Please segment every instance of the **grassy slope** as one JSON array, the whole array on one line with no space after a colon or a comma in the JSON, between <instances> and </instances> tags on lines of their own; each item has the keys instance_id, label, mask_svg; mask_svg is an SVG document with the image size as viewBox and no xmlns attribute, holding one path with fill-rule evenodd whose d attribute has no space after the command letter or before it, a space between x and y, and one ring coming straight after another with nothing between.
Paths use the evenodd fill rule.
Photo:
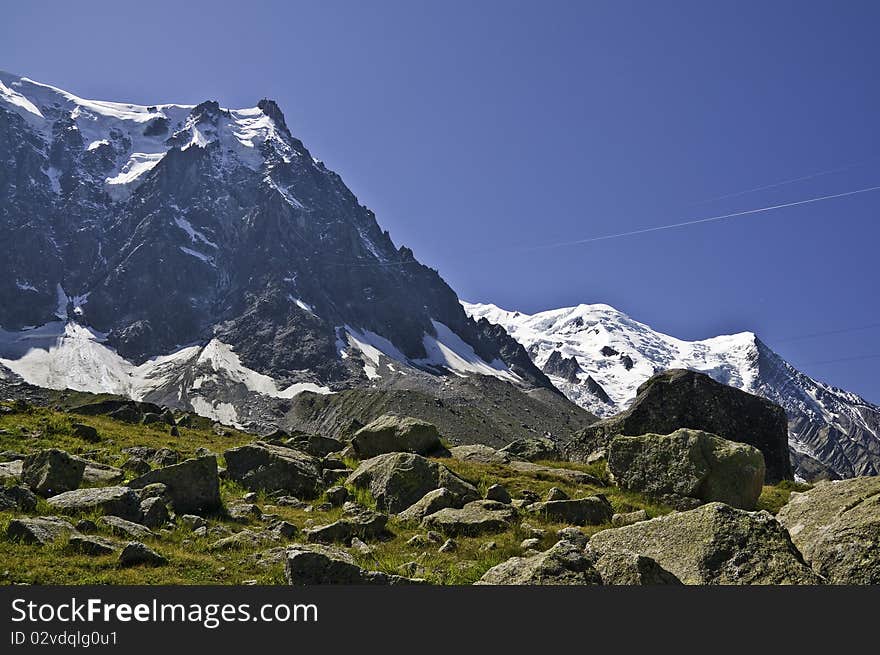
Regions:
<instances>
[{"instance_id":1,"label":"grassy slope","mask_svg":"<svg viewBox=\"0 0 880 655\"><path fill-rule=\"evenodd\" d=\"M180 526L147 543L169 559L168 566L118 569L115 555L94 557L72 553L63 541L46 548L14 543L5 538L6 526L17 514L0 511L0 583L63 584L240 584L250 580L264 585L284 582L280 560L258 555L284 542L215 553L207 549L218 537L197 537ZM193 428L181 428L181 437L171 437L166 425L131 425L103 417L73 416L47 408L31 408L26 411L0 415L0 450L29 452L46 447L58 447L103 463L119 466L128 458L121 449L130 446L170 447L189 457L201 446L218 453L251 440L251 436L231 429L217 435L207 422L198 422ZM522 552L520 543L532 535L529 525L546 531L539 548L547 548L556 541L555 531L564 526L538 516L524 515L509 532L472 538L457 538L458 548L454 553L437 553L438 543L429 543L416 547L406 543L412 536L425 533L416 525L407 525L392 517L389 523L390 537L385 541L372 543L372 554L351 553L364 568L394 572L404 563L415 561L425 570L419 574L436 584L468 584L479 578L488 568ZM595 487L565 483L541 475L518 473L503 466L444 459L443 463L484 491L490 484L502 483L515 498L526 488L543 495L553 486L561 488L574 498L597 493L605 493L618 513L644 508L651 517L671 511L640 494L608 486ZM302 528L329 523L340 517L341 509L319 512L272 505L272 500L261 495L256 503L263 509ZM785 484L778 487L766 487L761 499L761 507L777 511L793 487ZM71 434L70 421L78 421L95 427L103 439L97 444L85 443ZM220 489L225 504L241 498L247 491L233 482L223 481ZM247 527L257 530L265 526L261 522L237 523L223 516L210 517L211 525L222 524L236 530ZM604 467L545 461L544 464L581 470L605 480ZM605 525L582 528L589 535L610 526ZM34 514L50 513L44 501ZM488 541L496 542L493 551L481 548ZM372 500L358 492L358 499L369 504Z\"/></svg>"}]
</instances>

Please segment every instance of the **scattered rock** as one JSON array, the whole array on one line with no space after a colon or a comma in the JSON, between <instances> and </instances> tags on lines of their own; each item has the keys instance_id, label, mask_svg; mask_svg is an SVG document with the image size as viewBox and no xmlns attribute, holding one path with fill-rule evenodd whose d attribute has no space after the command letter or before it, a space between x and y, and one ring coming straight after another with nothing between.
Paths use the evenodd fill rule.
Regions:
<instances>
[{"instance_id":1,"label":"scattered rock","mask_svg":"<svg viewBox=\"0 0 880 655\"><path fill-rule=\"evenodd\" d=\"M793 492L788 503L778 513L777 519L788 531L793 541L815 572L825 577L830 583L850 585L859 584L880 584L880 477L860 477L851 479L818 483L811 489L801 493Z\"/></svg>"},{"instance_id":2,"label":"scattered rock","mask_svg":"<svg viewBox=\"0 0 880 655\"><path fill-rule=\"evenodd\" d=\"M7 528L7 536L10 540L28 544L47 545L61 538L78 533L73 525L63 518L52 516L45 516L41 517L12 519Z\"/></svg>"},{"instance_id":3,"label":"scattered rock","mask_svg":"<svg viewBox=\"0 0 880 655\"><path fill-rule=\"evenodd\" d=\"M325 496L328 502L335 507L343 505L349 496L348 490L342 486L335 486L325 490Z\"/></svg>"},{"instance_id":4,"label":"scattered rock","mask_svg":"<svg viewBox=\"0 0 880 655\"><path fill-rule=\"evenodd\" d=\"M589 537L576 527L566 527L557 531L556 535L559 540L569 541L582 548L586 546L589 541Z\"/></svg>"},{"instance_id":5,"label":"scattered rock","mask_svg":"<svg viewBox=\"0 0 880 655\"><path fill-rule=\"evenodd\" d=\"M90 534L96 532L98 528L96 523L89 519L82 519L77 522L75 527L78 532L86 534Z\"/></svg>"},{"instance_id":6,"label":"scattered rock","mask_svg":"<svg viewBox=\"0 0 880 655\"><path fill-rule=\"evenodd\" d=\"M86 485L112 485L120 483L124 478L124 472L119 468L105 464L77 457L72 455L72 458L83 462L85 466L81 484Z\"/></svg>"},{"instance_id":7,"label":"scattered rock","mask_svg":"<svg viewBox=\"0 0 880 655\"><path fill-rule=\"evenodd\" d=\"M609 549L601 554L594 553L588 546L587 556L592 556L594 566L601 576L603 584L608 585L640 586L647 585L682 585L681 581L674 575L662 567L653 558L630 551Z\"/></svg>"},{"instance_id":8,"label":"scattered rock","mask_svg":"<svg viewBox=\"0 0 880 655\"><path fill-rule=\"evenodd\" d=\"M233 535L221 538L210 545L209 550L214 552L257 547L269 541L273 541L276 537L265 531L257 532L245 529L235 533Z\"/></svg>"},{"instance_id":9,"label":"scattered rock","mask_svg":"<svg viewBox=\"0 0 880 655\"><path fill-rule=\"evenodd\" d=\"M497 549L497 543L494 541L488 541L480 545L480 551L484 552L488 552Z\"/></svg>"},{"instance_id":10,"label":"scattered rock","mask_svg":"<svg viewBox=\"0 0 880 655\"><path fill-rule=\"evenodd\" d=\"M136 541L129 543L125 546L120 554L118 563L120 567L127 567L139 565L160 566L167 564L167 559L144 544Z\"/></svg>"},{"instance_id":11,"label":"scattered rock","mask_svg":"<svg viewBox=\"0 0 880 655\"><path fill-rule=\"evenodd\" d=\"M18 485L14 485L9 487L4 487L0 486L0 511L9 510L28 512L34 512L37 506L38 500L37 496L24 486Z\"/></svg>"},{"instance_id":12,"label":"scattered rock","mask_svg":"<svg viewBox=\"0 0 880 655\"><path fill-rule=\"evenodd\" d=\"M539 438L537 439L519 439L512 442L502 448L500 452L507 454L513 459L518 459L530 461L541 460L558 460L562 459L556 444L553 440L546 438Z\"/></svg>"},{"instance_id":13,"label":"scattered rock","mask_svg":"<svg viewBox=\"0 0 880 655\"><path fill-rule=\"evenodd\" d=\"M433 424L415 418L383 415L357 431L351 439L351 445L359 459L366 459L387 453L406 452L424 455L435 453L442 450L439 433Z\"/></svg>"},{"instance_id":14,"label":"scattered rock","mask_svg":"<svg viewBox=\"0 0 880 655\"><path fill-rule=\"evenodd\" d=\"M461 509L449 508L443 509L426 517L422 523L422 528L435 529L449 536L476 536L489 532L500 532L509 528L517 513L511 506L488 500L478 500L465 504Z\"/></svg>"},{"instance_id":15,"label":"scattered rock","mask_svg":"<svg viewBox=\"0 0 880 655\"><path fill-rule=\"evenodd\" d=\"M152 467L151 467L150 463L145 460L138 457L131 457L122 464L122 470L130 473L136 476L142 475L150 471Z\"/></svg>"},{"instance_id":16,"label":"scattered rock","mask_svg":"<svg viewBox=\"0 0 880 655\"><path fill-rule=\"evenodd\" d=\"M698 498L706 502L718 501L743 509L753 509L762 490L765 470L763 456L760 450L747 444L729 441L703 431L682 429L667 435L649 434L634 437L622 436L614 438L608 447L608 467L620 487L656 496L670 494Z\"/></svg>"},{"instance_id":17,"label":"scattered rock","mask_svg":"<svg viewBox=\"0 0 880 655\"><path fill-rule=\"evenodd\" d=\"M188 529L194 531L200 528L207 528L208 522L203 517L190 514L186 514L179 517L178 518L179 523Z\"/></svg>"},{"instance_id":18,"label":"scattered rock","mask_svg":"<svg viewBox=\"0 0 880 655\"><path fill-rule=\"evenodd\" d=\"M315 457L322 458L332 453L340 451L345 448L345 444L339 440L328 437L317 435L305 435L288 440L287 445L291 447L304 452Z\"/></svg>"},{"instance_id":19,"label":"scattered rock","mask_svg":"<svg viewBox=\"0 0 880 655\"><path fill-rule=\"evenodd\" d=\"M232 520L245 522L252 520L259 520L262 516L262 512L258 506L252 503L237 501L233 501L227 504L227 514Z\"/></svg>"},{"instance_id":20,"label":"scattered rock","mask_svg":"<svg viewBox=\"0 0 880 655\"><path fill-rule=\"evenodd\" d=\"M461 498L448 489L444 487L427 492L421 499L420 499L398 514L398 518L403 521L420 522L427 516L445 508L462 506Z\"/></svg>"},{"instance_id":21,"label":"scattered rock","mask_svg":"<svg viewBox=\"0 0 880 655\"><path fill-rule=\"evenodd\" d=\"M444 487L461 498L463 502L480 498L477 490L473 485L461 479L446 467L416 454L408 453L392 453L378 456L362 462L346 481L348 485L369 489L379 508L394 514L399 513L420 499L429 491Z\"/></svg>"},{"instance_id":22,"label":"scattered rock","mask_svg":"<svg viewBox=\"0 0 880 655\"><path fill-rule=\"evenodd\" d=\"M98 511L106 515L115 516L132 521L140 520L139 498L130 488L121 486L90 488L73 490L53 496L47 499L47 503L52 509L65 513L77 513Z\"/></svg>"},{"instance_id":23,"label":"scattered rock","mask_svg":"<svg viewBox=\"0 0 880 655\"><path fill-rule=\"evenodd\" d=\"M521 541L520 548L524 550L537 549L541 542L541 540L537 538L528 538Z\"/></svg>"},{"instance_id":24,"label":"scattered rock","mask_svg":"<svg viewBox=\"0 0 880 655\"><path fill-rule=\"evenodd\" d=\"M117 544L111 540L98 536L72 535L68 542L68 546L72 551L90 556L100 556L114 554L118 549Z\"/></svg>"},{"instance_id":25,"label":"scattered rock","mask_svg":"<svg viewBox=\"0 0 880 655\"><path fill-rule=\"evenodd\" d=\"M293 524L287 521L281 520L271 526L271 530L280 537L286 539L290 539L294 537L299 533L299 529Z\"/></svg>"},{"instance_id":26,"label":"scattered rock","mask_svg":"<svg viewBox=\"0 0 880 655\"><path fill-rule=\"evenodd\" d=\"M178 452L168 448L161 448L152 455L149 459L150 463L158 467L168 467L180 463L181 457Z\"/></svg>"},{"instance_id":27,"label":"scattered rock","mask_svg":"<svg viewBox=\"0 0 880 655\"><path fill-rule=\"evenodd\" d=\"M525 557L514 557L489 569L476 584L481 585L598 585L602 583L601 578L582 548L570 541L560 541L546 551Z\"/></svg>"},{"instance_id":28,"label":"scattered rock","mask_svg":"<svg viewBox=\"0 0 880 655\"><path fill-rule=\"evenodd\" d=\"M508 464L511 460L511 456L509 453L500 451L485 445L475 444L477 445L467 445L457 446L450 449L450 453L453 458L465 461L470 461L489 464Z\"/></svg>"},{"instance_id":29,"label":"scattered rock","mask_svg":"<svg viewBox=\"0 0 880 655\"><path fill-rule=\"evenodd\" d=\"M513 500L505 487L499 484L493 484L486 490L486 499L506 504L510 504Z\"/></svg>"},{"instance_id":30,"label":"scattered rock","mask_svg":"<svg viewBox=\"0 0 880 655\"><path fill-rule=\"evenodd\" d=\"M251 490L272 492L281 491L308 498L316 497L322 484L321 465L318 459L310 455L287 447L261 442L257 442L228 450L224 453L229 477Z\"/></svg>"},{"instance_id":31,"label":"scattered rock","mask_svg":"<svg viewBox=\"0 0 880 655\"><path fill-rule=\"evenodd\" d=\"M293 496L280 496L275 501L277 505L282 506L290 507L296 509L301 509L307 506L307 503Z\"/></svg>"},{"instance_id":32,"label":"scattered rock","mask_svg":"<svg viewBox=\"0 0 880 655\"><path fill-rule=\"evenodd\" d=\"M458 545L455 540L450 538L443 543L438 550L438 553L449 553L457 551Z\"/></svg>"},{"instance_id":33,"label":"scattered rock","mask_svg":"<svg viewBox=\"0 0 880 655\"><path fill-rule=\"evenodd\" d=\"M154 537L153 532L143 525L114 516L104 516L98 519L98 524L105 527L112 533L120 536L139 540Z\"/></svg>"},{"instance_id":34,"label":"scattered rock","mask_svg":"<svg viewBox=\"0 0 880 655\"><path fill-rule=\"evenodd\" d=\"M306 530L307 542L318 543L349 542L354 536L364 540L374 539L384 533L388 519L387 515L378 513L363 507L348 507L344 517L330 524Z\"/></svg>"},{"instance_id":35,"label":"scattered rock","mask_svg":"<svg viewBox=\"0 0 880 655\"><path fill-rule=\"evenodd\" d=\"M176 513L201 513L219 510L222 506L219 488L219 481L216 458L212 456L193 459L189 459L177 464L153 470L131 481L128 485L133 488L142 488L151 483L161 483L167 486L167 492Z\"/></svg>"},{"instance_id":36,"label":"scattered rock","mask_svg":"<svg viewBox=\"0 0 880 655\"><path fill-rule=\"evenodd\" d=\"M85 467L83 462L72 457L67 452L53 448L42 450L26 457L23 462L21 476L22 482L32 489L37 494L45 497L51 496L78 488L82 480Z\"/></svg>"},{"instance_id":37,"label":"scattered rock","mask_svg":"<svg viewBox=\"0 0 880 655\"><path fill-rule=\"evenodd\" d=\"M0 463L0 484L4 484L8 481L17 481L21 478L23 467L23 460L14 460L12 461Z\"/></svg>"},{"instance_id":38,"label":"scattered rock","mask_svg":"<svg viewBox=\"0 0 880 655\"><path fill-rule=\"evenodd\" d=\"M314 544L308 545L298 544L288 549L284 565L285 577L289 585L342 584L409 584L421 582L406 577L387 574L375 571L368 571L357 566L351 556L341 549Z\"/></svg>"},{"instance_id":39,"label":"scattered rock","mask_svg":"<svg viewBox=\"0 0 880 655\"><path fill-rule=\"evenodd\" d=\"M517 461L515 460L510 462L509 467L517 472L530 474L542 480L557 480L566 483L585 485L590 485L599 487L604 485L601 480L590 474L572 469L561 468L541 465L526 461Z\"/></svg>"},{"instance_id":40,"label":"scattered rock","mask_svg":"<svg viewBox=\"0 0 880 655\"><path fill-rule=\"evenodd\" d=\"M634 524L639 522L648 520L649 517L645 509L641 509L636 511L625 513L615 513L612 517L611 522L613 527L623 527Z\"/></svg>"},{"instance_id":41,"label":"scattered rock","mask_svg":"<svg viewBox=\"0 0 880 655\"><path fill-rule=\"evenodd\" d=\"M715 502L687 512L676 513L624 527L601 531L590 538L590 547L600 555L610 551L630 551L650 557L685 584L819 584L822 580L810 570L780 524L767 512L749 512Z\"/></svg>"},{"instance_id":42,"label":"scattered rock","mask_svg":"<svg viewBox=\"0 0 880 655\"><path fill-rule=\"evenodd\" d=\"M153 497L142 501L140 505L141 523L149 528L158 528L164 525L170 521L170 515L167 506L161 497Z\"/></svg>"},{"instance_id":43,"label":"scattered rock","mask_svg":"<svg viewBox=\"0 0 880 655\"><path fill-rule=\"evenodd\" d=\"M397 570L400 575L411 578L416 577L423 577L425 574L425 569L423 565L416 561L409 561L399 566Z\"/></svg>"},{"instance_id":44,"label":"scattered rock","mask_svg":"<svg viewBox=\"0 0 880 655\"><path fill-rule=\"evenodd\" d=\"M90 443L96 443L100 441L100 437L97 430L93 427L82 423L75 422L71 424L71 428L73 435Z\"/></svg>"},{"instance_id":45,"label":"scattered rock","mask_svg":"<svg viewBox=\"0 0 880 655\"><path fill-rule=\"evenodd\" d=\"M599 525L610 522L614 511L609 501L602 495L598 495L579 499L562 500L533 503L526 508L529 512L541 515L551 520L576 525Z\"/></svg>"},{"instance_id":46,"label":"scattered rock","mask_svg":"<svg viewBox=\"0 0 880 655\"><path fill-rule=\"evenodd\" d=\"M570 498L567 493L557 487L551 487L548 491L545 497L545 501L569 500Z\"/></svg>"}]
</instances>

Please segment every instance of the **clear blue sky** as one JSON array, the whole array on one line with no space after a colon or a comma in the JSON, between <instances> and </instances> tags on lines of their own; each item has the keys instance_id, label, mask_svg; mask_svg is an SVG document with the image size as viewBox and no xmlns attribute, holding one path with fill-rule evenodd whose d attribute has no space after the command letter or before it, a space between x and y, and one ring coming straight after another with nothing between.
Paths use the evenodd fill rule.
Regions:
<instances>
[{"instance_id":1,"label":"clear blue sky","mask_svg":"<svg viewBox=\"0 0 880 655\"><path fill-rule=\"evenodd\" d=\"M0 67L89 97L146 103L218 100L224 106L252 106L264 95L278 100L293 131L371 207L397 243L411 246L421 260L437 268L462 298L530 311L583 302L606 302L665 332L689 339L749 329L806 372L880 403L880 276L878 272L880 191L724 221L556 249L526 250L530 246L628 231L880 185L880 37L880 4L873 2L369 2L153 2L148 2L6 3L0 33ZM699 201L854 164L852 169L712 202ZM873 328L796 340L789 338L874 324Z\"/></svg>"}]
</instances>

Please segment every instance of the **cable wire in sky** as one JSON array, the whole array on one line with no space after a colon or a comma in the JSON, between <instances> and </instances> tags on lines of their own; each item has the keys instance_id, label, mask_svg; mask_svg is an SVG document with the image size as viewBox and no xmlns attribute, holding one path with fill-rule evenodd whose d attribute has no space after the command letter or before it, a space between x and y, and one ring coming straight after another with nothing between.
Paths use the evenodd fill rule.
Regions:
<instances>
[{"instance_id":1,"label":"cable wire in sky","mask_svg":"<svg viewBox=\"0 0 880 655\"><path fill-rule=\"evenodd\" d=\"M880 323L874 323L865 325L843 328L788 337L774 340L775 343L787 342L821 337L871 329L880 328Z\"/></svg>"}]
</instances>

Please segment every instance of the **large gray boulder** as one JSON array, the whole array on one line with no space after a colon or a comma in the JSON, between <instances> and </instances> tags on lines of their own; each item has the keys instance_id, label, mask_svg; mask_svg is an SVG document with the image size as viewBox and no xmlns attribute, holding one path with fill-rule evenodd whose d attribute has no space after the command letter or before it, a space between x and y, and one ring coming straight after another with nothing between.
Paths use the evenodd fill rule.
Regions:
<instances>
[{"instance_id":1,"label":"large gray boulder","mask_svg":"<svg viewBox=\"0 0 880 655\"><path fill-rule=\"evenodd\" d=\"M389 453L361 462L357 469L349 475L346 483L353 486L368 489L380 509L396 515L423 497L427 492L444 487L461 498L463 502L475 500L480 497L476 487L460 478L446 467L416 454L408 453Z\"/></svg>"},{"instance_id":2,"label":"large gray boulder","mask_svg":"<svg viewBox=\"0 0 880 655\"><path fill-rule=\"evenodd\" d=\"M510 453L504 452L482 444L474 444L472 445L461 445L450 448L450 453L453 458L465 461L469 461L488 464L507 464L513 459Z\"/></svg>"},{"instance_id":3,"label":"large gray boulder","mask_svg":"<svg viewBox=\"0 0 880 655\"><path fill-rule=\"evenodd\" d=\"M420 499L398 514L398 518L402 521L413 522L420 522L427 516L443 509L461 507L463 503L460 497L444 487L442 488L433 490L427 493Z\"/></svg>"},{"instance_id":4,"label":"large gray boulder","mask_svg":"<svg viewBox=\"0 0 880 655\"><path fill-rule=\"evenodd\" d=\"M112 533L119 536L140 540L151 538L155 536L151 530L142 524L115 516L103 516L98 520L98 524Z\"/></svg>"},{"instance_id":5,"label":"large gray boulder","mask_svg":"<svg viewBox=\"0 0 880 655\"><path fill-rule=\"evenodd\" d=\"M628 551L650 557L686 585L720 584L744 585L815 584L823 582L807 565L782 526L767 512L749 512L716 502L686 512L676 513L624 527L605 530L594 535L589 542L591 550L601 555L610 552Z\"/></svg>"},{"instance_id":6,"label":"large gray boulder","mask_svg":"<svg viewBox=\"0 0 880 655\"><path fill-rule=\"evenodd\" d=\"M601 577L582 548L572 541L562 540L546 551L527 557L514 557L489 569L475 584L483 585L602 585Z\"/></svg>"},{"instance_id":7,"label":"large gray boulder","mask_svg":"<svg viewBox=\"0 0 880 655\"><path fill-rule=\"evenodd\" d=\"M47 501L48 505L53 509L60 512L70 514L84 512L98 511L103 514L116 516L131 521L136 521L140 519L139 496L128 487L115 486L111 487L90 488L74 490L50 497Z\"/></svg>"},{"instance_id":8,"label":"large gray boulder","mask_svg":"<svg viewBox=\"0 0 880 655\"><path fill-rule=\"evenodd\" d=\"M502 448L500 452L505 453L513 459L519 459L531 461L540 460L557 460L561 459L557 444L551 439L544 437L530 439L518 439L511 442Z\"/></svg>"},{"instance_id":9,"label":"large gray boulder","mask_svg":"<svg viewBox=\"0 0 880 655\"><path fill-rule=\"evenodd\" d=\"M251 490L272 492L281 491L303 498L313 498L318 495L322 482L322 469L320 460L303 452L287 447L261 442L257 442L228 450L224 453L229 477Z\"/></svg>"},{"instance_id":10,"label":"large gray boulder","mask_svg":"<svg viewBox=\"0 0 880 655\"><path fill-rule=\"evenodd\" d=\"M763 487L765 471L764 458L760 450L748 444L733 442L703 431L681 429L667 435L649 434L638 436L620 436L613 439L607 449L607 462L609 470L620 487L657 496L668 494L697 498L706 502L718 501L743 509L754 509Z\"/></svg>"},{"instance_id":11,"label":"large gray boulder","mask_svg":"<svg viewBox=\"0 0 880 655\"><path fill-rule=\"evenodd\" d=\"M592 558L593 564L605 585L641 586L654 585L682 585L681 581L674 575L666 570L650 557L627 550L606 549L601 553L596 553L587 545L586 554Z\"/></svg>"},{"instance_id":12,"label":"large gray boulder","mask_svg":"<svg viewBox=\"0 0 880 655\"><path fill-rule=\"evenodd\" d=\"M343 517L333 523L305 530L307 541L311 542L328 544L336 542L348 543L355 537L367 541L378 538L385 532L388 516L357 505L353 503L347 503Z\"/></svg>"},{"instance_id":13,"label":"large gray boulder","mask_svg":"<svg viewBox=\"0 0 880 655\"><path fill-rule=\"evenodd\" d=\"M288 548L284 561L285 579L289 585L303 586L308 585L334 585L413 584L421 581L375 571L369 571L359 567L348 553L337 548L315 544L296 544Z\"/></svg>"},{"instance_id":14,"label":"large gray boulder","mask_svg":"<svg viewBox=\"0 0 880 655\"><path fill-rule=\"evenodd\" d=\"M556 500L532 503L525 508L528 512L540 515L550 520L573 525L599 525L612 522L613 510L611 503L602 494L578 499Z\"/></svg>"},{"instance_id":15,"label":"large gray boulder","mask_svg":"<svg viewBox=\"0 0 880 655\"><path fill-rule=\"evenodd\" d=\"M186 460L181 463L153 470L131 481L128 486L139 489L154 483L161 483L166 485L169 498L176 513L181 514L189 513L196 514L219 510L222 506L220 495L218 471L216 457L211 455Z\"/></svg>"},{"instance_id":16,"label":"large gray boulder","mask_svg":"<svg viewBox=\"0 0 880 655\"><path fill-rule=\"evenodd\" d=\"M424 455L440 450L442 447L438 430L433 424L415 418L390 415L382 415L355 433L350 443L359 458L365 459L392 452L409 452Z\"/></svg>"},{"instance_id":17,"label":"large gray boulder","mask_svg":"<svg viewBox=\"0 0 880 655\"><path fill-rule=\"evenodd\" d=\"M84 462L62 450L52 448L39 451L26 457L22 465L21 481L38 494L45 497L54 495L78 488L81 483L85 466Z\"/></svg>"},{"instance_id":18,"label":"large gray boulder","mask_svg":"<svg viewBox=\"0 0 880 655\"><path fill-rule=\"evenodd\" d=\"M35 511L38 503L38 497L25 487L20 485L15 485L7 487L0 486L0 511L4 511L11 510L16 511L31 512Z\"/></svg>"},{"instance_id":19,"label":"large gray boulder","mask_svg":"<svg viewBox=\"0 0 880 655\"><path fill-rule=\"evenodd\" d=\"M705 374L689 370L675 369L655 375L638 388L636 397L627 410L585 428L563 447L568 458L577 461L585 461L594 452L607 446L617 435L670 434L681 428L705 431L731 441L749 444L759 449L764 455L767 480L772 484L784 479L792 479L788 442L788 426L785 411L773 402L720 383Z\"/></svg>"},{"instance_id":20,"label":"large gray boulder","mask_svg":"<svg viewBox=\"0 0 880 655\"><path fill-rule=\"evenodd\" d=\"M806 492L792 493L789 502L778 512L777 519L788 531L794 543L815 571L834 584L880 584L880 477L861 477L847 480L821 482Z\"/></svg>"},{"instance_id":21,"label":"large gray boulder","mask_svg":"<svg viewBox=\"0 0 880 655\"><path fill-rule=\"evenodd\" d=\"M48 516L38 517L13 519L7 527L7 536L10 540L28 544L47 545L63 537L78 534L74 526L62 517Z\"/></svg>"},{"instance_id":22,"label":"large gray boulder","mask_svg":"<svg viewBox=\"0 0 880 655\"><path fill-rule=\"evenodd\" d=\"M446 508L427 516L422 522L422 527L431 530L436 530L451 536L477 536L485 533L506 531L510 527L512 521L516 516L516 510L509 505L489 500L478 500L466 504L460 509Z\"/></svg>"}]
</instances>

